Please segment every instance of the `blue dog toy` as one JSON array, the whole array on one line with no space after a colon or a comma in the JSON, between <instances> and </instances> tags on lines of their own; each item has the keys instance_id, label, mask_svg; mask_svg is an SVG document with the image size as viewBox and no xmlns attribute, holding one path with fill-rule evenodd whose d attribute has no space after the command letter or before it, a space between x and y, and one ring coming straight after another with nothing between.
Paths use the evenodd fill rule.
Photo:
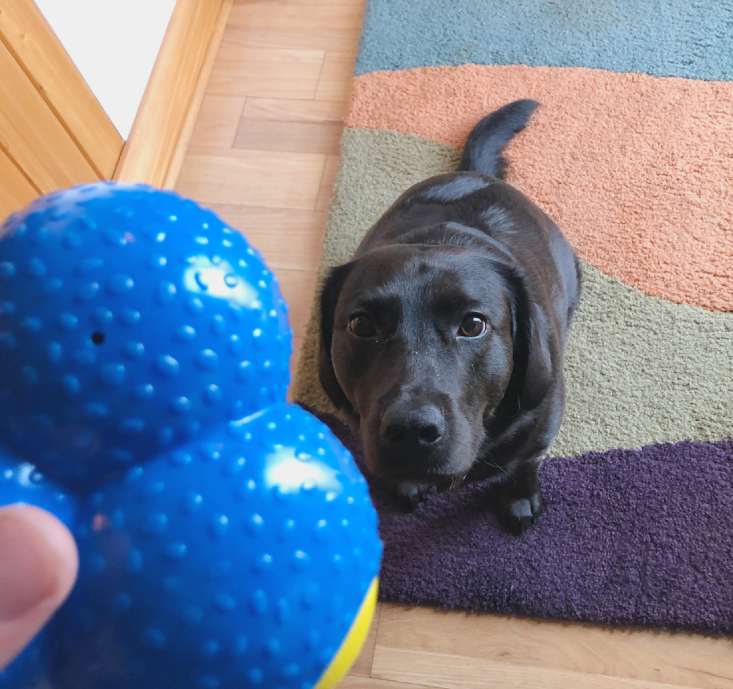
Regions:
<instances>
[{"instance_id":1,"label":"blue dog toy","mask_svg":"<svg viewBox=\"0 0 733 689\"><path fill-rule=\"evenodd\" d=\"M0 687L30 689L43 685L58 689L224 689L232 688L303 689L334 687L360 650L374 610L381 546L366 485L351 457L324 425L301 409L285 403L292 335L277 282L259 254L214 214L177 195L143 186L97 183L50 194L7 220L0 243L0 505L26 501L51 511L73 530L80 553L80 574L70 598L31 646L0 677Z\"/></svg>"}]
</instances>

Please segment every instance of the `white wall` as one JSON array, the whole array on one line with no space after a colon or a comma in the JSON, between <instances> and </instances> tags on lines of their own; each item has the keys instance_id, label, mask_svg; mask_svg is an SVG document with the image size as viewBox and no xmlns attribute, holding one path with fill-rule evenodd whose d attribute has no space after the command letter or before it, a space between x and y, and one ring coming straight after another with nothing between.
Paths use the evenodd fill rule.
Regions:
<instances>
[{"instance_id":1,"label":"white wall","mask_svg":"<svg viewBox=\"0 0 733 689\"><path fill-rule=\"evenodd\" d=\"M158 53L176 0L36 0L37 4L122 137L127 139Z\"/></svg>"}]
</instances>

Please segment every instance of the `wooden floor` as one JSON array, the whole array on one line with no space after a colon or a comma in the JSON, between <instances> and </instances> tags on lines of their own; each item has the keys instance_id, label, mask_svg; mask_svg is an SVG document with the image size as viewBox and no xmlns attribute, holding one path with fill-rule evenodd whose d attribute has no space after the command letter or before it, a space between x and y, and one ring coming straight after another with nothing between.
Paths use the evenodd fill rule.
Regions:
<instances>
[{"instance_id":1,"label":"wooden floor","mask_svg":"<svg viewBox=\"0 0 733 689\"><path fill-rule=\"evenodd\" d=\"M339 141L357 46L364 0L266 0L259 2L236 0L177 186L178 190L215 209L229 223L243 231L277 273L290 308L297 356L309 313L328 206L337 163ZM493 688L562 689L662 689L667 686L707 689L733 689L733 641L661 633L602 629L597 627L484 616L381 605L362 655L341 687L345 689Z\"/></svg>"}]
</instances>

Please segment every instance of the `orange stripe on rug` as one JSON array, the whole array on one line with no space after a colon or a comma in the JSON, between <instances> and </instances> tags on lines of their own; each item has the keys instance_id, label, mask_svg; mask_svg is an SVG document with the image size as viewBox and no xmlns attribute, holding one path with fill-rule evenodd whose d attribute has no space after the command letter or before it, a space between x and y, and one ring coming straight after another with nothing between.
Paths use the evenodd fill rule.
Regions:
<instances>
[{"instance_id":1,"label":"orange stripe on rug","mask_svg":"<svg viewBox=\"0 0 733 689\"><path fill-rule=\"evenodd\" d=\"M534 98L542 104L527 129L511 143L506 153L512 164L507 179L531 197L553 217L585 260L645 293L725 312L733 308L733 82L717 82L616 73L580 68L466 65L364 74L355 79L347 127L394 130L461 147L472 127L483 115L517 98Z\"/></svg>"}]
</instances>

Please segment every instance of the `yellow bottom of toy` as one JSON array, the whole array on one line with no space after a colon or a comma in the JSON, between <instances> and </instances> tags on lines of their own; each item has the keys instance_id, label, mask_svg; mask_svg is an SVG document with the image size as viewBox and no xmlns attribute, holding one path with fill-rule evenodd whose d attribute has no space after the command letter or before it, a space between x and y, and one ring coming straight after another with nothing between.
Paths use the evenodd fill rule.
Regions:
<instances>
[{"instance_id":1,"label":"yellow bottom of toy","mask_svg":"<svg viewBox=\"0 0 733 689\"><path fill-rule=\"evenodd\" d=\"M363 646L370 628L376 607L378 586L378 580L376 576L371 584L348 633L336 654L322 676L314 689L333 689L343 678L356 660Z\"/></svg>"}]
</instances>

